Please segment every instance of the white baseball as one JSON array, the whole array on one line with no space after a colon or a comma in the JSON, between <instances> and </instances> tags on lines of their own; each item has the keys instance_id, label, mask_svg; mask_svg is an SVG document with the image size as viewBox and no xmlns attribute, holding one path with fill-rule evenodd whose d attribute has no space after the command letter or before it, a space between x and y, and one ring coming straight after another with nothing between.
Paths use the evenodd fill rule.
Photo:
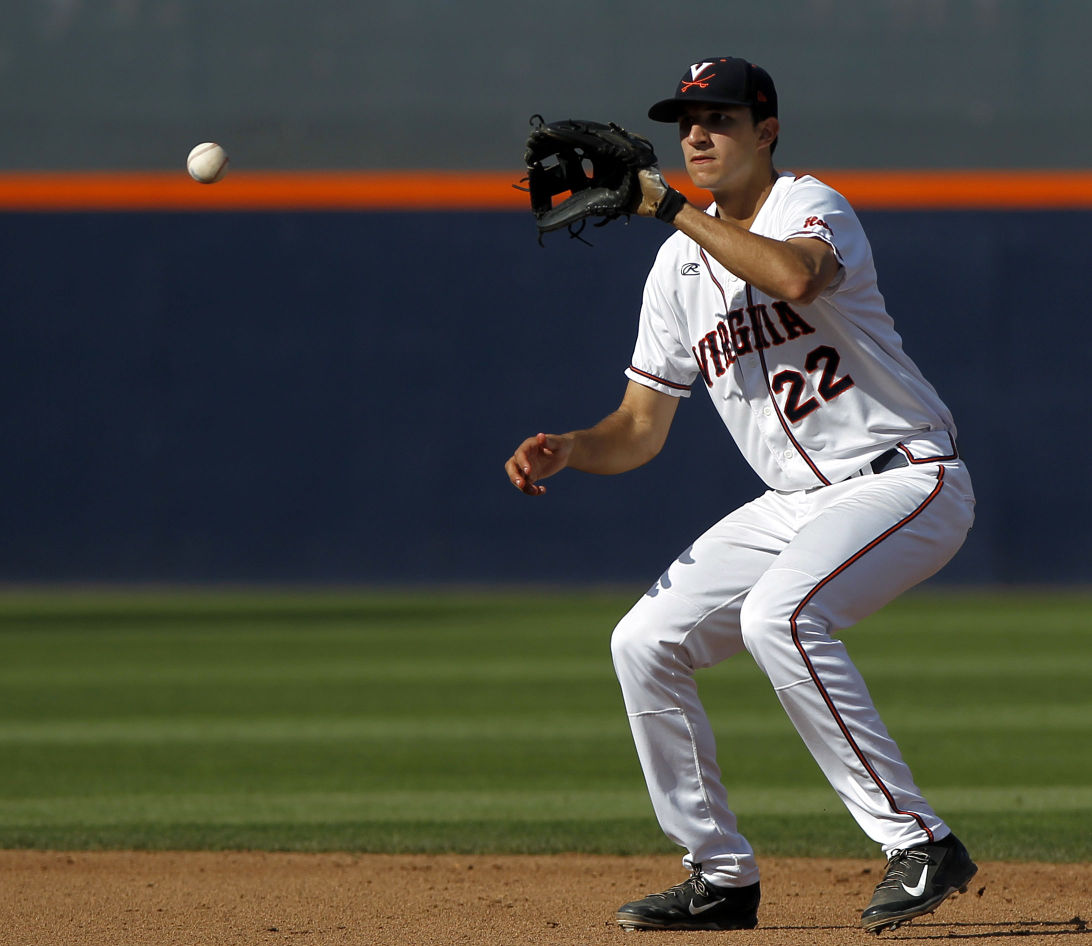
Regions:
<instances>
[{"instance_id":1,"label":"white baseball","mask_svg":"<svg viewBox=\"0 0 1092 946\"><path fill-rule=\"evenodd\" d=\"M200 183L207 184L214 183L222 179L226 172L229 159L227 153L219 144L212 142L207 142L196 145L190 152L187 161L187 169L192 178Z\"/></svg>"}]
</instances>

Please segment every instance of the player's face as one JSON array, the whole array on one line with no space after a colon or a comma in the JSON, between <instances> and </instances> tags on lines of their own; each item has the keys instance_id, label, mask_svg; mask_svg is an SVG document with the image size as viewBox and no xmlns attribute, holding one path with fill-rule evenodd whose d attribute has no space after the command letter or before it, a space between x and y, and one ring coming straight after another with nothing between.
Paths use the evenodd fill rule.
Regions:
<instances>
[{"instance_id":1,"label":"player's face","mask_svg":"<svg viewBox=\"0 0 1092 946\"><path fill-rule=\"evenodd\" d=\"M768 174L770 125L774 118L755 124L750 109L744 106L722 106L693 104L686 106L678 121L681 146L688 173L696 186L716 192L743 186L756 172Z\"/></svg>"}]
</instances>

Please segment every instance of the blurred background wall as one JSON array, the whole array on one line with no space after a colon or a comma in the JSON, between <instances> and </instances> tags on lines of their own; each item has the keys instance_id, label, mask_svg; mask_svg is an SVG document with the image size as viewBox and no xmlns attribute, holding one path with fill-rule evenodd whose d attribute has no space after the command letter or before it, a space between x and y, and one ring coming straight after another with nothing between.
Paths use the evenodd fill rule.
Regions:
<instances>
[{"instance_id":1,"label":"blurred background wall","mask_svg":"<svg viewBox=\"0 0 1092 946\"><path fill-rule=\"evenodd\" d=\"M209 138L229 142L236 168L508 168L518 165L529 114L601 116L654 133L658 144L674 146L671 128L647 127L646 106L669 93L688 64L709 55L738 54L766 65L780 87L785 130L778 155L783 163L825 167L1085 167L1092 142L1092 58L1087 55L1092 9L1082 0L698 0L676 7L651 0L557 0L547 5L507 0L309 0L40 0L9 5L0 39L0 168L176 168L192 143Z\"/></svg>"},{"instance_id":2,"label":"blurred background wall","mask_svg":"<svg viewBox=\"0 0 1092 946\"><path fill-rule=\"evenodd\" d=\"M666 452L647 468L608 480L571 474L551 482L544 500L524 500L506 483L501 464L525 435L589 424L617 405L634 337L642 281L666 229L646 220L595 231L592 248L559 237L541 249L524 210L290 212L273 207L255 212L0 212L0 412L8 454L0 475L0 582L100 581L327 582L648 582L696 533L759 490L700 390L681 411ZM986 0L768 0L760 3L698 2L670 8L640 0L550 4L405 0L390 4L262 0L44 0L12 9L0 41L0 174L16 189L22 172L181 170L191 145L217 139L232 153L230 181L251 171L493 170L519 176L528 116L610 118L651 136L661 154L674 158L673 129L646 121L647 104L670 93L687 64L707 55L740 54L766 65L779 85L783 131L777 162L785 169L1089 169L1092 7L1084 3ZM1092 348L1079 242L1092 211L1075 207L864 211L885 295L908 349L954 410L980 499L976 530L941 579L948 582L1086 582L1091 559L1086 351Z\"/></svg>"}]
</instances>

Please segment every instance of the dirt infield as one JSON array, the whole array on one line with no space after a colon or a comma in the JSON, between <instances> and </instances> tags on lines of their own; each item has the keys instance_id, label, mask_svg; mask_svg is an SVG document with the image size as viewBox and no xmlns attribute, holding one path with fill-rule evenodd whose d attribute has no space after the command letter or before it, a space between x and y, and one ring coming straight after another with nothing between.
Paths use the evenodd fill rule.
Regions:
<instances>
[{"instance_id":1,"label":"dirt infield","mask_svg":"<svg viewBox=\"0 0 1092 946\"><path fill-rule=\"evenodd\" d=\"M624 933L612 921L614 909L621 903L685 879L676 857L615 858L588 856L380 856L347 854L50 852L0 851L0 941L6 946L270 946L274 944L400 946L471 944L478 946L588 946L666 940L673 946L727 942L762 946L875 943L856 923L882 870L880 862L786 859L764 860L761 926L754 931L723 933ZM1092 944L1092 865L983 863L968 893L944 904L938 913L880 938L903 943L965 938L986 946L1011 943Z\"/></svg>"}]
</instances>

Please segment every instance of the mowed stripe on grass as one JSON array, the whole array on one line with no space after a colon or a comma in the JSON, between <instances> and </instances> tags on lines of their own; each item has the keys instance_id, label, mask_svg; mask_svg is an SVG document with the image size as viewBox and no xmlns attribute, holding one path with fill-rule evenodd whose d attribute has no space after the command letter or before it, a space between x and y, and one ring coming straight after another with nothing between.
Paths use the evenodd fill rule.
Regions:
<instances>
[{"instance_id":1,"label":"mowed stripe on grass","mask_svg":"<svg viewBox=\"0 0 1092 946\"><path fill-rule=\"evenodd\" d=\"M243 825L258 822L294 822L305 824L354 821L432 821L439 815L452 822L511 820L526 822L646 817L649 807L647 795L641 790L483 791L396 790L371 792L330 792L266 793L259 796L249 793L136 794L37 799L0 800L0 823L25 825L85 824L106 825L190 824L197 821L215 824ZM1092 787L1068 786L1055 788L1021 786L1001 788L940 788L930 794L935 805L948 813L1077 812L1092 810ZM733 803L747 815L777 815L785 812L821 814L837 811L840 804L829 789L781 788L739 788L732 792Z\"/></svg>"}]
</instances>

